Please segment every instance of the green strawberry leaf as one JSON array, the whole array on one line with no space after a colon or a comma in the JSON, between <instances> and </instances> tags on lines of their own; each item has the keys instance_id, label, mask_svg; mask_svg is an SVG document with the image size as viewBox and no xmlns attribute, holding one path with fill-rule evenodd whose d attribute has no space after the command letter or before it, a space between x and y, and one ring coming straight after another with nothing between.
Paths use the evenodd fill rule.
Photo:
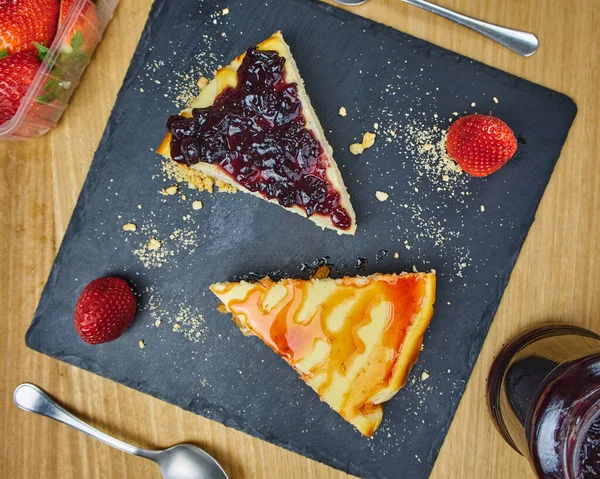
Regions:
<instances>
[{"instance_id":1,"label":"green strawberry leaf","mask_svg":"<svg viewBox=\"0 0 600 479\"><path fill-rule=\"evenodd\" d=\"M0 49L0 59L1 59L7 56L8 54L7 49Z\"/></svg>"},{"instance_id":2,"label":"green strawberry leaf","mask_svg":"<svg viewBox=\"0 0 600 479\"><path fill-rule=\"evenodd\" d=\"M39 103L50 103L53 101L57 98L56 92L52 91L48 92L47 91L44 95L38 96L35 100Z\"/></svg>"},{"instance_id":3,"label":"green strawberry leaf","mask_svg":"<svg viewBox=\"0 0 600 479\"><path fill-rule=\"evenodd\" d=\"M33 42L33 43L37 50L39 55L40 60L44 60L49 50L46 46L37 42Z\"/></svg>"},{"instance_id":4,"label":"green strawberry leaf","mask_svg":"<svg viewBox=\"0 0 600 479\"><path fill-rule=\"evenodd\" d=\"M83 45L84 41L84 37L82 32L81 31L77 31L73 36L71 41L71 45L74 51L77 51Z\"/></svg>"}]
</instances>

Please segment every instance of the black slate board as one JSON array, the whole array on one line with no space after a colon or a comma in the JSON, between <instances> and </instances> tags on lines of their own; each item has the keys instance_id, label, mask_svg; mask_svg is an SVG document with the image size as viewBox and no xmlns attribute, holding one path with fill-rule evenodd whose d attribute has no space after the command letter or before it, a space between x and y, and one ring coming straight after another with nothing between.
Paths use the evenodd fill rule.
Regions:
<instances>
[{"instance_id":1,"label":"black slate board","mask_svg":"<svg viewBox=\"0 0 600 479\"><path fill-rule=\"evenodd\" d=\"M26 340L32 348L332 466L363 477L423 478L430 472L577 110L567 97L375 23L314 1L286 0L259 2L156 0L79 199ZM356 237L339 237L333 232L323 232L304 219L246 195L208 194L184 190L189 200L158 194L165 184L160 161L153 151L163 135L165 121L188 73L195 77L227 61L280 28L291 47L333 148L355 206L359 224ZM387 404L383 424L371 441L363 437L318 399L287 365L255 338L244 338L231 321L215 311L216 301L207 290L210 283L255 271L263 274L275 270L301 277L300 264L327 255L336 275L436 268L439 282L435 315L425 341L425 348L407 386ZM487 180L452 174L446 182L422 148L429 141L413 129L445 128L455 112L492 112L509 123L522 140L517 157ZM93 348L80 341L71 325L74 302L84 285L96 277L115 273L129 279L141 295L141 313L122 339ZM132 252L153 236L166 240L162 250L171 255L162 267L145 267ZM377 144L358 158L348 153L348 145L376 123L380 123ZM139 225L136 233L125 233L121 226L131 219ZM203 199L204 209L192 212L190 199ZM375 190L389 192L389 200L381 204L375 197ZM186 320L178 334L171 330L177 316ZM168 238L176 229L188 242ZM369 262L357 271L355 262L362 256ZM338 115L340 105L349 110L346 119ZM146 341L146 349L138 348L140 338ZM189 319L204 314L198 324ZM425 370L431 377L420 380Z\"/></svg>"}]
</instances>

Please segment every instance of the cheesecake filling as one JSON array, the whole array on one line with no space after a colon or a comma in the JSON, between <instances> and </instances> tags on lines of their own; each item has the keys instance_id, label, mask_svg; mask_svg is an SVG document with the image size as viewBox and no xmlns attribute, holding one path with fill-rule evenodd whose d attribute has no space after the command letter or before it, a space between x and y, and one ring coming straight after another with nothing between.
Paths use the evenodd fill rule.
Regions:
<instances>
[{"instance_id":1,"label":"cheesecake filling","mask_svg":"<svg viewBox=\"0 0 600 479\"><path fill-rule=\"evenodd\" d=\"M308 217L314 214L329 216L336 227L346 230L352 225L351 216L341 204L340 196L328 179L326 173L329 161L322 146L311 130L307 130L297 84L285 82L285 59L275 51L262 50L252 47L247 52L237 72L237 86L225 89L208 108L193 108L191 118L180 115L171 116L167 123L167 130L172 136L170 147L172 160L190 166L202 162L218 165L227 175L251 192L257 192L267 199L277 200L282 207L296 205L303 209Z\"/></svg>"}]
</instances>

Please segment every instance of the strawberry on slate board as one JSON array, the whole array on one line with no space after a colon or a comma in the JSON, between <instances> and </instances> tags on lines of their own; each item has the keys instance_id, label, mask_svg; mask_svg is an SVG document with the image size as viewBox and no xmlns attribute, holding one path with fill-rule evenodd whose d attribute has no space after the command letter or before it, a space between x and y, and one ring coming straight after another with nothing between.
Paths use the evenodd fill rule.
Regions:
<instances>
[{"instance_id":1,"label":"strawberry on slate board","mask_svg":"<svg viewBox=\"0 0 600 479\"><path fill-rule=\"evenodd\" d=\"M59 6L59 0L0 0L0 58L6 55L26 50L35 50L34 42L49 46L53 40L57 29Z\"/></svg>"},{"instance_id":2,"label":"strawberry on slate board","mask_svg":"<svg viewBox=\"0 0 600 479\"><path fill-rule=\"evenodd\" d=\"M462 168L466 172L474 176L481 177L487 176L498 170L513 157L517 148L517 141L513 132L509 126L499 119L492 116L473 114L461 118L451 125L448 131L447 144L447 152Z\"/></svg>"},{"instance_id":3,"label":"strawberry on slate board","mask_svg":"<svg viewBox=\"0 0 600 479\"><path fill-rule=\"evenodd\" d=\"M41 64L41 61L36 51L24 51L7 56L0 60L0 125L12 118L15 114L20 104L35 76Z\"/></svg>"},{"instance_id":4,"label":"strawberry on slate board","mask_svg":"<svg viewBox=\"0 0 600 479\"><path fill-rule=\"evenodd\" d=\"M97 344L116 340L128 328L135 316L137 307L135 297L129 285L125 280L115 277L103 277L90 282L83 290L76 304L74 316L74 325L81 338L89 344Z\"/></svg>"}]
</instances>

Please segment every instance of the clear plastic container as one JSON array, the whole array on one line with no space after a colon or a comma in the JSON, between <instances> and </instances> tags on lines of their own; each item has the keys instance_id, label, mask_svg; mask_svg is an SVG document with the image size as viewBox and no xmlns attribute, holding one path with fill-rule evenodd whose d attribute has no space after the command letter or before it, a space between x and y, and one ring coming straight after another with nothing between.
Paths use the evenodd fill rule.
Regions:
<instances>
[{"instance_id":1,"label":"clear plastic container","mask_svg":"<svg viewBox=\"0 0 600 479\"><path fill-rule=\"evenodd\" d=\"M70 98L91 58L93 52L99 42L106 27L111 18L119 0L75 0L65 20L58 30L42 64L21 103L14 117L0 126L0 140L14 140L38 137L55 127L63 112L67 108Z\"/></svg>"}]
</instances>

